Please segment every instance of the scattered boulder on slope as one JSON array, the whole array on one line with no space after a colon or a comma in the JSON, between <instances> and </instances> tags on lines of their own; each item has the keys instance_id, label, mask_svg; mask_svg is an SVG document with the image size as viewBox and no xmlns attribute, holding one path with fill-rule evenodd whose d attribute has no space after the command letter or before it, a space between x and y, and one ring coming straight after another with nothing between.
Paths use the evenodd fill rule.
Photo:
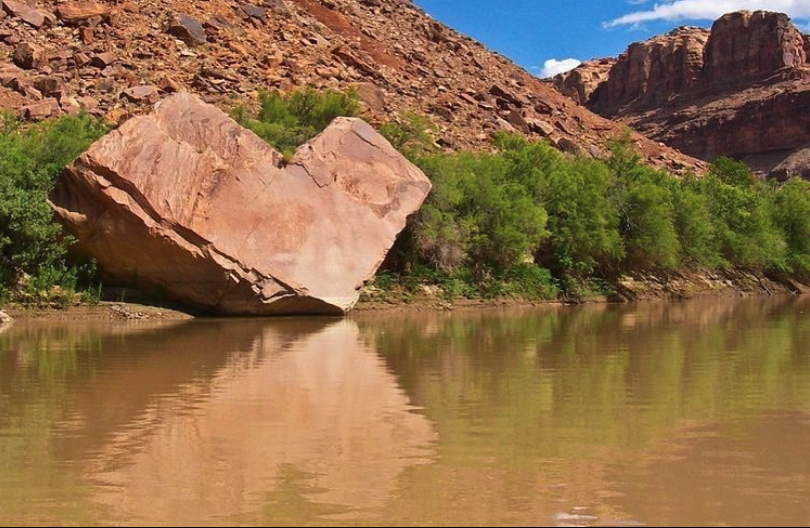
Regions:
<instances>
[{"instance_id":1,"label":"scattered boulder on slope","mask_svg":"<svg viewBox=\"0 0 810 528\"><path fill-rule=\"evenodd\" d=\"M283 166L281 155L215 107L183 91L161 102L152 114L132 119L97 142L68 168L51 198L54 210L79 242L79 249L96 258L105 274L210 312L226 314L345 314L357 301L362 284L373 276L408 219L421 205L430 190L431 182L367 124L359 119L339 118L316 139L301 147L289 165Z\"/></svg>"},{"instance_id":2,"label":"scattered boulder on slope","mask_svg":"<svg viewBox=\"0 0 810 528\"><path fill-rule=\"evenodd\" d=\"M785 181L792 177L800 177L806 180L810 180L810 144L802 148L798 149L789 156L772 170L769 176L780 181Z\"/></svg>"},{"instance_id":3,"label":"scattered boulder on slope","mask_svg":"<svg viewBox=\"0 0 810 528\"><path fill-rule=\"evenodd\" d=\"M358 89L365 119L376 126L389 122L405 123L412 112L429 120L437 144L447 150L489 151L493 134L501 130L513 130L589 155L607 151L607 141L623 132L624 126L605 120L558 93L552 86L469 38L437 22L410 0L209 0L201 1L23 0L40 11L43 26L37 30L22 18L23 12L6 7L0 19L0 70L11 64L18 45L32 46L13 62L32 76L55 76L62 80L64 97L57 97L62 112L73 113L82 107L91 114L117 124L122 115L134 116L150 112L154 97L132 97L124 91L141 85L154 84L162 94L188 90L227 112L236 104L254 105L260 90L287 93L297 89L338 90ZM648 163L678 173L705 170L703 163L635 134L633 141ZM18 113L22 107L38 103L43 97L19 76L17 82L0 82L0 109ZM82 98L92 99L92 106L84 105Z\"/></svg>"}]
</instances>

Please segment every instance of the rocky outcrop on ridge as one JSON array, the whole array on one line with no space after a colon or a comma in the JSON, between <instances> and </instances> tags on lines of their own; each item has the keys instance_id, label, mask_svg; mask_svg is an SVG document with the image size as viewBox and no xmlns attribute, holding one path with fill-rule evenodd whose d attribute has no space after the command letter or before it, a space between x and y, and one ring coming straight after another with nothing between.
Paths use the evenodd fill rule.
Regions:
<instances>
[{"instance_id":1,"label":"rocky outcrop on ridge","mask_svg":"<svg viewBox=\"0 0 810 528\"><path fill-rule=\"evenodd\" d=\"M783 68L789 69L806 67L806 56L804 50L804 36L791 22L788 16L780 13L758 11L732 13L724 16L715 22L711 31L711 37L705 46L705 82L711 84L731 84L768 79L777 71Z\"/></svg>"},{"instance_id":2,"label":"rocky outcrop on ridge","mask_svg":"<svg viewBox=\"0 0 810 528\"><path fill-rule=\"evenodd\" d=\"M555 88L564 95L569 97L579 104L584 105L589 102L594 91L605 81L606 81L611 70L616 63L617 59L613 58L604 58L586 62L574 69L558 75L553 78L553 83Z\"/></svg>"},{"instance_id":3,"label":"rocky outcrop on ridge","mask_svg":"<svg viewBox=\"0 0 810 528\"><path fill-rule=\"evenodd\" d=\"M592 91L587 104L603 115L620 115L629 101L636 107L655 108L695 86L701 78L704 65L703 51L709 38L709 31L699 28L686 27L677 29L664 36L651 39L645 42L632 44L605 75L605 81Z\"/></svg>"},{"instance_id":4,"label":"rocky outcrop on ridge","mask_svg":"<svg viewBox=\"0 0 810 528\"><path fill-rule=\"evenodd\" d=\"M290 163L283 167L281 155L215 107L188 93L178 93L161 102L153 114L132 119L97 142L69 168L50 198L58 216L78 241L78 249L94 257L104 272L116 280L217 314L342 314L352 308L365 281L371 279L411 214L418 209L432 187L426 177L367 124L359 119L338 119L319 136L300 148Z\"/></svg>"},{"instance_id":5,"label":"rocky outcrop on ridge","mask_svg":"<svg viewBox=\"0 0 810 528\"><path fill-rule=\"evenodd\" d=\"M255 101L258 90L289 90L302 87L357 89L364 106L364 117L374 125L403 118L410 110L427 117L439 128L435 138L441 147L452 150L489 148L492 134L499 130L515 131L537 138L546 138L564 151L604 157L606 141L624 127L597 116L556 92L552 87L474 41L435 21L408 0L180 0L112 1L0 0L4 7L0 21L0 108L14 109L27 119L35 120L83 109L117 123L148 111L156 100L179 90L191 91L226 111L238 103ZM637 135L636 144L651 163L676 171L697 166L700 162Z\"/></svg>"},{"instance_id":6,"label":"rocky outcrop on ridge","mask_svg":"<svg viewBox=\"0 0 810 528\"><path fill-rule=\"evenodd\" d=\"M627 123L635 130L695 157L710 160L722 155L740 158L757 171L769 173L794 153L810 144L810 37L801 33L784 14L768 12L743 12L726 14L715 22L710 32L697 28L682 28L664 36L633 45L617 61L599 87L591 91L586 105L601 115ZM569 75L569 79L584 78L592 67L585 64L579 74ZM580 90L578 86L570 86L568 90Z\"/></svg>"}]
</instances>

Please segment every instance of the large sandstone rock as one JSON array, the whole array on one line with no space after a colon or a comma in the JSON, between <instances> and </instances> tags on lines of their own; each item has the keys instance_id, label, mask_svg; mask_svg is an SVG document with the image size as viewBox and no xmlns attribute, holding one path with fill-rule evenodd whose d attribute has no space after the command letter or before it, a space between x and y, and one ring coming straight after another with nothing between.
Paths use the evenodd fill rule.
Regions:
<instances>
[{"instance_id":1,"label":"large sandstone rock","mask_svg":"<svg viewBox=\"0 0 810 528\"><path fill-rule=\"evenodd\" d=\"M13 0L2 0L2 6L7 13L22 20L24 22L37 29L47 24L53 24L52 15L41 11L32 7L25 2Z\"/></svg>"},{"instance_id":2,"label":"large sandstone rock","mask_svg":"<svg viewBox=\"0 0 810 528\"><path fill-rule=\"evenodd\" d=\"M57 14L60 19L67 24L77 24L92 18L97 17L104 19L108 19L112 12L110 6L93 2L81 1L63 4L60 4L57 8Z\"/></svg>"},{"instance_id":3,"label":"large sandstone rock","mask_svg":"<svg viewBox=\"0 0 810 528\"><path fill-rule=\"evenodd\" d=\"M207 36L204 27L199 21L192 17L183 13L181 13L172 17L168 33L175 36L190 45L200 45L207 43Z\"/></svg>"},{"instance_id":4,"label":"large sandstone rock","mask_svg":"<svg viewBox=\"0 0 810 528\"><path fill-rule=\"evenodd\" d=\"M161 102L151 116L134 118L96 143L68 169L51 198L56 213L80 242L80 248L96 258L107 274L165 294L167 298L189 303L213 312L231 314L343 314L355 305L361 285L373 276L409 216L420 206L432 186L425 176L398 153L364 121L338 118L325 132L299 150L289 165L283 168L281 155L214 107L187 93L178 93Z\"/></svg>"}]
</instances>

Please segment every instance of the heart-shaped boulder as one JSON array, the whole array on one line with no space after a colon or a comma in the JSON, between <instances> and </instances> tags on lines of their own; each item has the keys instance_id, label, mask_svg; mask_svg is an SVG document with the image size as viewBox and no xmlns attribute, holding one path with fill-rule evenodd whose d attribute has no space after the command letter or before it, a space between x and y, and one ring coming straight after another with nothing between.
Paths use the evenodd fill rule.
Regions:
<instances>
[{"instance_id":1,"label":"heart-shaped boulder","mask_svg":"<svg viewBox=\"0 0 810 528\"><path fill-rule=\"evenodd\" d=\"M240 126L220 110L187 93L176 93L158 104L153 114L134 118L98 141L68 168L50 198L54 211L78 241L78 248L95 258L107 276L217 314L344 314L355 305L364 282L373 277L410 215L420 207L432 187L428 179L364 121L339 117L321 135L300 148L290 163L284 166L281 155L253 133Z\"/></svg>"}]
</instances>

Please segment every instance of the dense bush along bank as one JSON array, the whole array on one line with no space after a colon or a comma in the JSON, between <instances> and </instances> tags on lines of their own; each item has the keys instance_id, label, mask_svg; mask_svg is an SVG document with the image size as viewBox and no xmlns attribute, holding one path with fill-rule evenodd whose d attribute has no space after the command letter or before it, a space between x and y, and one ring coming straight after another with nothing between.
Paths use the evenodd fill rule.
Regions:
<instances>
[{"instance_id":1,"label":"dense bush along bank","mask_svg":"<svg viewBox=\"0 0 810 528\"><path fill-rule=\"evenodd\" d=\"M74 240L63 235L61 227L53 221L52 212L47 202L47 197L64 167L109 130L99 121L86 115L64 117L33 125L23 125L15 117L3 113L0 117L0 302L9 300L12 296L28 302L73 301L80 290L94 298L99 293L93 263L68 259L68 248Z\"/></svg>"},{"instance_id":2,"label":"dense bush along bank","mask_svg":"<svg viewBox=\"0 0 810 528\"><path fill-rule=\"evenodd\" d=\"M810 184L797 178L782 184L755 179L744 165L728 159L717 159L706 176L679 178L644 165L627 137L615 138L607 162L564 155L546 143L530 142L519 136L499 134L488 153L444 153L434 145L430 123L414 114L381 127L381 132L432 179L434 191L401 235L370 291L408 297L426 288L445 298L515 297L529 299L580 298L611 295L625 274L643 274L663 276L695 272L746 272L778 279L810 281ZM50 301L54 291L65 301L80 289L98 294L91 263L70 261L67 250L72 242L53 221L46 198L62 168L108 130L103 124L87 116L69 117L25 127L10 116L0 119L0 281L3 300L16 296L30 302ZM257 111L236 107L232 116L279 150L288 161L297 147L323 130L335 117L359 115L356 94L306 90L285 95L261 94Z\"/></svg>"},{"instance_id":3,"label":"dense bush along bank","mask_svg":"<svg viewBox=\"0 0 810 528\"><path fill-rule=\"evenodd\" d=\"M408 153L434 182L434 192L401 238L389 263L391 276L384 275L377 281L384 290L396 284L407 294L415 284L414 275L440 287L450 295L516 295L545 298L562 295L572 299L608 294L625 274L672 274L741 271L804 282L810 278L810 183L795 178L782 185L769 181L757 181L743 164L721 157L704 177L677 178L644 165L626 138L618 138L612 144L610 160L602 161L566 156L545 143L533 143L517 136L498 135L492 153L433 153L422 147Z\"/></svg>"}]
</instances>

